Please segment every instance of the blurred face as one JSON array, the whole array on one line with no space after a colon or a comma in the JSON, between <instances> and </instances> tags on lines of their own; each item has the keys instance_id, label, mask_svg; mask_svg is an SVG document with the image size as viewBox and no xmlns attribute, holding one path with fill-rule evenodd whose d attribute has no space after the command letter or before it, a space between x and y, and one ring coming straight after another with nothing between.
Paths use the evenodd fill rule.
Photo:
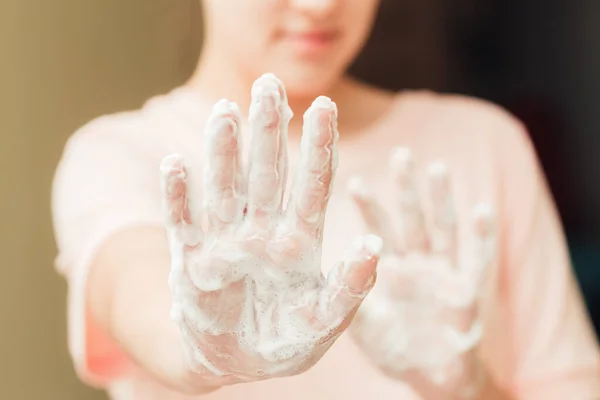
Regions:
<instances>
[{"instance_id":1,"label":"blurred face","mask_svg":"<svg viewBox=\"0 0 600 400\"><path fill-rule=\"evenodd\" d=\"M323 93L340 78L361 49L369 34L380 0L203 0L206 29L206 49L228 63L252 80L266 72L272 72L282 79L290 96L315 96Z\"/></svg>"}]
</instances>

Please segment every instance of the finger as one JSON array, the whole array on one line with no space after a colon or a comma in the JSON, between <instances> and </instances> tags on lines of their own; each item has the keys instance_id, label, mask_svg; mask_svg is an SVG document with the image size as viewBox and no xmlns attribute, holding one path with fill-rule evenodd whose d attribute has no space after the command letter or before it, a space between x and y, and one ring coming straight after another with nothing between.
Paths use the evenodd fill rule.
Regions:
<instances>
[{"instance_id":1,"label":"finger","mask_svg":"<svg viewBox=\"0 0 600 400\"><path fill-rule=\"evenodd\" d=\"M266 222L275 214L280 212L287 178L288 159L287 152L287 127L292 115L282 83L273 74L265 74L255 81L252 90L252 102L250 108L250 121L252 136L248 184L248 218L262 224Z\"/></svg>"},{"instance_id":2,"label":"finger","mask_svg":"<svg viewBox=\"0 0 600 400\"><path fill-rule=\"evenodd\" d=\"M200 211L201 209L199 200L192 195L192 191L188 190L188 181L187 183L188 172L182 156L175 154L165 157L161 164L161 167L163 207L167 229L171 237L175 239L180 243L189 246L197 246L201 244L203 239L203 233L201 225Z\"/></svg>"},{"instance_id":3,"label":"finger","mask_svg":"<svg viewBox=\"0 0 600 400\"><path fill-rule=\"evenodd\" d=\"M344 320L356 310L375 283L377 263L381 254L383 243L381 238L375 235L367 235L355 240L344 262L331 270L328 275L326 284L320 295L318 307L319 320L329 327L339 326Z\"/></svg>"},{"instance_id":4,"label":"finger","mask_svg":"<svg viewBox=\"0 0 600 400\"><path fill-rule=\"evenodd\" d=\"M432 206L432 212L433 216L430 237L430 249L435 253L448 257L451 261L452 265L455 265L456 259L456 215L452 195L449 168L443 163L440 162L430 165L428 172L429 194Z\"/></svg>"},{"instance_id":5,"label":"finger","mask_svg":"<svg viewBox=\"0 0 600 400\"><path fill-rule=\"evenodd\" d=\"M394 151L391 161L392 167L392 172L399 190L399 199L401 236L406 251L426 251L427 247L427 234L417 186L416 184L415 169L412 151L406 148L399 148Z\"/></svg>"},{"instance_id":6,"label":"finger","mask_svg":"<svg viewBox=\"0 0 600 400\"><path fill-rule=\"evenodd\" d=\"M205 153L206 161L204 165L204 177L205 207L208 223L208 229L219 231L241 219L243 208L245 204L242 184L241 169L241 150L240 119L239 110L236 104L225 100L221 100L215 104L205 129Z\"/></svg>"},{"instance_id":7,"label":"finger","mask_svg":"<svg viewBox=\"0 0 600 400\"><path fill-rule=\"evenodd\" d=\"M314 236L320 235L328 201L331 193L334 175L337 167L337 142L339 134L337 128L337 107L328 97L320 96L313 103L304 115L304 123L301 144L301 155L293 193L288 209L294 226Z\"/></svg>"},{"instance_id":8,"label":"finger","mask_svg":"<svg viewBox=\"0 0 600 400\"><path fill-rule=\"evenodd\" d=\"M348 190L352 199L356 205L362 217L369 232L380 236L383 240L384 249L393 250L398 244L388 215L379 202L375 198L373 194L362 179L361 177L355 176L348 181Z\"/></svg>"},{"instance_id":9,"label":"finger","mask_svg":"<svg viewBox=\"0 0 600 400\"><path fill-rule=\"evenodd\" d=\"M492 208L486 204L480 204L474 210L472 219L474 243L473 248L472 258L470 262L466 262L465 266L470 269L468 273L476 277L478 282L481 280L492 263L496 255L496 244L495 217Z\"/></svg>"}]
</instances>

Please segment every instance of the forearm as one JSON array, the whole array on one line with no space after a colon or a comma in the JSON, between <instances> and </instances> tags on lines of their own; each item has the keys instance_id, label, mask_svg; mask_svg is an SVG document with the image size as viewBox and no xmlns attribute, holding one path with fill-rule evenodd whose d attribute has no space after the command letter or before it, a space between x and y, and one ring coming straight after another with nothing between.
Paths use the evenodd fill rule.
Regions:
<instances>
[{"instance_id":1,"label":"forearm","mask_svg":"<svg viewBox=\"0 0 600 400\"><path fill-rule=\"evenodd\" d=\"M180 341L180 334L177 327L169 318L171 297L168 285L169 263L169 252L162 231L145 229L140 232L125 232L110 240L100 252L92 269L89 280L89 307L95 319L101 325L141 368L163 384L180 392L199 394L215 390L212 384L200 382L200 377L189 370ZM136 240L129 240L133 235Z\"/></svg>"}]
</instances>

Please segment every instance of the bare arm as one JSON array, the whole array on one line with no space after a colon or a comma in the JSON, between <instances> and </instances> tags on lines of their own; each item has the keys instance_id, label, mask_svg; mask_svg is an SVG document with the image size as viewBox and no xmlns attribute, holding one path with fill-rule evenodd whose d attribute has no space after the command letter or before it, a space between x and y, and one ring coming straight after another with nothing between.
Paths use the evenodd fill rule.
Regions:
<instances>
[{"instance_id":1,"label":"bare arm","mask_svg":"<svg viewBox=\"0 0 600 400\"><path fill-rule=\"evenodd\" d=\"M89 308L99 323L140 366L165 385L187 393L205 393L221 386L300 374L313 366L347 327L358 307L375 282L375 271L382 245L378 237L369 234L356 239L345 257L324 277L320 265L321 232L336 166L337 108L329 98L318 98L304 116L306 127L303 133L302 152L293 198L283 213L282 205L287 167L286 149L278 149L291 115L282 84L276 77L267 74L258 79L252 91L254 100L249 119L253 132L248 182L242 182L239 111L235 104L224 99L216 104L205 131L204 200L188 187L188 170L182 156L174 154L165 158L161 165L165 221L168 230L145 228L133 229L114 236L97 255L89 279ZM201 211L206 217L206 226L202 226Z\"/></svg>"},{"instance_id":2,"label":"bare arm","mask_svg":"<svg viewBox=\"0 0 600 400\"><path fill-rule=\"evenodd\" d=\"M169 271L169 251L164 229L145 227L124 231L112 237L100 250L93 263L90 274L88 304L93 316L103 329L110 334L139 365L162 383L178 391L199 393L198 387L191 384L191 380L187 378L189 373L180 345L179 331L169 317L171 298L167 282ZM501 393L492 381L488 382L479 399L484 400L513 400L508 395ZM203 393L207 393L215 389L207 386Z\"/></svg>"},{"instance_id":3,"label":"bare arm","mask_svg":"<svg viewBox=\"0 0 600 400\"><path fill-rule=\"evenodd\" d=\"M181 392L201 394L215 390L209 386L199 387L198 382L192 379L180 343L180 332L169 317L171 298L168 285L170 255L165 231L160 228L141 227L123 231L115 235L104 244L93 261L88 284L88 307L97 322L143 369L151 374L163 384Z\"/></svg>"}]
</instances>

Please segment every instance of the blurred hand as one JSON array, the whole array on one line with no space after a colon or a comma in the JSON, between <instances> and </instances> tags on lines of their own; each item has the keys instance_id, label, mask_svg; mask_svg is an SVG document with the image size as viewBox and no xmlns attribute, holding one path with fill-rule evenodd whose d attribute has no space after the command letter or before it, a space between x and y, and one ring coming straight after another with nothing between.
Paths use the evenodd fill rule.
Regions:
<instances>
[{"instance_id":1,"label":"blurred hand","mask_svg":"<svg viewBox=\"0 0 600 400\"><path fill-rule=\"evenodd\" d=\"M323 223L337 164L337 108L326 96L317 98L304 116L300 163L287 207L282 206L287 176L287 126L292 115L282 83L271 74L258 78L252 89L252 102L249 115L252 138L248 167L244 169L241 154L240 112L234 103L222 100L215 105L205 130L204 201L202 206L181 156L171 155L162 162L164 202L172 252L172 266L169 283L173 294L172 319L178 324L191 370L200 379L216 385L223 385L299 374L314 365L348 326L356 310L375 282L376 267L382 244L378 237L371 235L357 239L342 263L333 268L326 279L322 274L320 264Z\"/></svg>"},{"instance_id":2,"label":"blurred hand","mask_svg":"<svg viewBox=\"0 0 600 400\"><path fill-rule=\"evenodd\" d=\"M399 230L395 227L364 183L358 178L352 179L349 190L370 230L381 235L385 244L378 271L378 282L359 310L350 329L357 342L377 365L389 376L409 382L427 399L473 398L482 385L482 370L476 355L476 349L483 335L477 301L483 286L483 280L494 258L495 244L491 209L482 205L474 210L472 225L472 241L462 246L460 254L457 245L457 222L451 194L449 172L445 164L437 163L429 167L428 182L431 215L426 218L419 198L411 152L407 149L397 149L392 158L392 171L399 193Z\"/></svg>"}]
</instances>

